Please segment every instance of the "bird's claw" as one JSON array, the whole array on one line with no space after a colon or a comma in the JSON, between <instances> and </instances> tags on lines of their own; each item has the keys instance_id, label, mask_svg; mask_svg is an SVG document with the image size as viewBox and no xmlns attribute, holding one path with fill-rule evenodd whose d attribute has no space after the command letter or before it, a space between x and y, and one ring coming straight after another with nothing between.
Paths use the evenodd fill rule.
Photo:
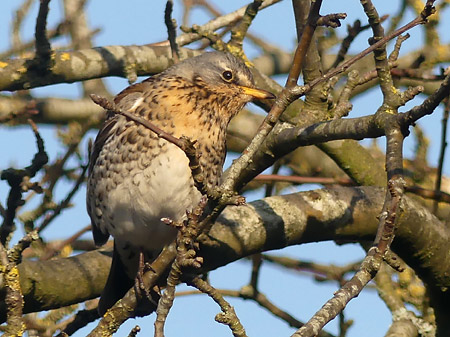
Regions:
<instances>
[{"instance_id":1,"label":"bird's claw","mask_svg":"<svg viewBox=\"0 0 450 337\"><path fill-rule=\"evenodd\" d=\"M227 189L223 189L219 187L215 187L208 191L208 197L214 200L217 200L220 205L231 205L238 206L243 205L247 202L246 201L245 197L238 194L237 192L228 190Z\"/></svg>"}]
</instances>

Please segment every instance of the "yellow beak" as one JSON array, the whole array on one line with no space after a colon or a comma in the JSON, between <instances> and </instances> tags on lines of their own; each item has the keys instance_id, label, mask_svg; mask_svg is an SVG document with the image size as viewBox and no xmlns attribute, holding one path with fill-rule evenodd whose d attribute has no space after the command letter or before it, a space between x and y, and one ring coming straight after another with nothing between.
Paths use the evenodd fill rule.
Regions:
<instances>
[{"instance_id":1,"label":"yellow beak","mask_svg":"<svg viewBox=\"0 0 450 337\"><path fill-rule=\"evenodd\" d=\"M244 86L239 86L243 91L244 93L253 97L257 99L274 99L276 96L271 93L267 91L262 89L252 88Z\"/></svg>"}]
</instances>

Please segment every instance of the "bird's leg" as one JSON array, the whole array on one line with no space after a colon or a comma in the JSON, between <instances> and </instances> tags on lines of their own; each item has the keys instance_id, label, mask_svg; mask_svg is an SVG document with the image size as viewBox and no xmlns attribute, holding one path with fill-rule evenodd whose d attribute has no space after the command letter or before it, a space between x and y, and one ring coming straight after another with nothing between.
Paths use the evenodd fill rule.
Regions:
<instances>
[{"instance_id":1,"label":"bird's leg","mask_svg":"<svg viewBox=\"0 0 450 337\"><path fill-rule=\"evenodd\" d=\"M147 289L144 283L143 277L145 272L149 270L153 270L150 263L145 261L145 255L142 249L139 254L139 260L138 269L135 280L135 289L136 293L139 298L147 298L153 305L157 305L157 300L161 295L159 286L155 285L152 289ZM152 295L153 292L156 296Z\"/></svg>"}]
</instances>

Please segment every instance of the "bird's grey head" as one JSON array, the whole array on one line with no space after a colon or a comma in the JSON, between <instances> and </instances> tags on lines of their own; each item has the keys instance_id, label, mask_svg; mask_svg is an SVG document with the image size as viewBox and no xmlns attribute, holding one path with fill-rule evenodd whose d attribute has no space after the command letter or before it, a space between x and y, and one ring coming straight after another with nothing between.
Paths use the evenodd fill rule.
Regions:
<instances>
[{"instance_id":1,"label":"bird's grey head","mask_svg":"<svg viewBox=\"0 0 450 337\"><path fill-rule=\"evenodd\" d=\"M254 87L253 77L250 71L243 61L229 53L221 52L208 52L203 54L183 61L169 68L165 73L180 76L192 81L197 77L199 77L205 82L212 85L221 85L234 84L247 87Z\"/></svg>"}]
</instances>

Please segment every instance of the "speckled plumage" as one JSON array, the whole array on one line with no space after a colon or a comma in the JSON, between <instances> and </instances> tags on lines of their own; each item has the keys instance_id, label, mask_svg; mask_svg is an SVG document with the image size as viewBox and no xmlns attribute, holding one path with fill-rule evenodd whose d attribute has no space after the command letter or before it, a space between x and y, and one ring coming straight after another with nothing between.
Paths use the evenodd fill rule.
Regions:
<instances>
[{"instance_id":1,"label":"speckled plumage","mask_svg":"<svg viewBox=\"0 0 450 337\"><path fill-rule=\"evenodd\" d=\"M178 147L162 139L145 127L114 113L110 112L96 139L91 157L87 193L87 209L92 221L94 238L96 245L103 245L111 234L115 240L113 261L109 277L99 305L101 315L120 298L132 284L138 268L138 253L142 251L149 260L176 236L175 230L160 221L163 217L178 221L199 202L201 196L194 184L186 155ZM221 176L226 150L225 140L227 126L231 118L241 110L244 105L256 95L270 97L270 93L245 91L254 87L252 75L242 61L229 54L214 52L186 60L141 83L130 86L116 96L114 101L117 107L147 119L165 131L177 137L186 136L196 141L196 148L200 155L200 163L208 187L216 186ZM226 71L232 72L232 80L225 79Z\"/></svg>"}]
</instances>

